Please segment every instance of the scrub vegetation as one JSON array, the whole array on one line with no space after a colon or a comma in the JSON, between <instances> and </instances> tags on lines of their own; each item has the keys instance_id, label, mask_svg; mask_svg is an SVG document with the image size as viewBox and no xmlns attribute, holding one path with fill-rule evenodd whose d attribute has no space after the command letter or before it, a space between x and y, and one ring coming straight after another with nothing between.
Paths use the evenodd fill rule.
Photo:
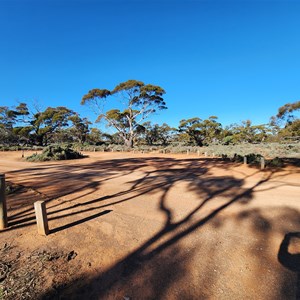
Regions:
<instances>
[{"instance_id":1,"label":"scrub vegetation","mask_svg":"<svg viewBox=\"0 0 300 300\"><path fill-rule=\"evenodd\" d=\"M135 149L143 152L156 151L167 153L199 152L217 156L249 155L251 153L259 154L268 157L299 155L300 119L296 116L300 108L300 101L286 104L279 108L276 116L270 116L269 124L254 124L249 120L244 120L240 124L234 123L228 126L223 126L218 120L218 116L211 116L205 120L197 116L179 121L178 127L172 127L166 123L155 124L148 120L151 114L168 108L163 98L165 91L161 87L135 80L129 80L118 85L112 90L94 88L82 97L81 104L90 106L99 116L94 124L89 119L66 107L48 107L44 110L36 109L31 110L26 102L10 107L4 106L0 107L0 146L2 150L43 149L48 146L41 155L35 155L28 159L33 160L66 159L79 157L71 148L76 150L99 151L123 151ZM107 125L116 131L112 134L101 131L96 125L102 120L106 121ZM107 98L116 100L114 109L105 110ZM53 148L51 145L58 145L62 147Z\"/></svg>"}]
</instances>

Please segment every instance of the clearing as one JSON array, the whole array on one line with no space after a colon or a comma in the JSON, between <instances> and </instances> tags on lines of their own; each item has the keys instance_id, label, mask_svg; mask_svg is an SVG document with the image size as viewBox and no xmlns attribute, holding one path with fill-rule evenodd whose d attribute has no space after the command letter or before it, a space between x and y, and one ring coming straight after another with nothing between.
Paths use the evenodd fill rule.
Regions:
<instances>
[{"instance_id":1,"label":"clearing","mask_svg":"<svg viewBox=\"0 0 300 300\"><path fill-rule=\"evenodd\" d=\"M90 157L79 160L37 163L30 163L21 159L21 152L1 152L0 157L0 169L5 175L12 192L7 196L9 228L0 232L0 298L11 299L221 299L300 299L300 168L291 166L280 169L267 169L263 171L249 166L189 155L114 153L86 153ZM45 200L51 233L46 237L37 234L33 205L36 200Z\"/></svg>"}]
</instances>

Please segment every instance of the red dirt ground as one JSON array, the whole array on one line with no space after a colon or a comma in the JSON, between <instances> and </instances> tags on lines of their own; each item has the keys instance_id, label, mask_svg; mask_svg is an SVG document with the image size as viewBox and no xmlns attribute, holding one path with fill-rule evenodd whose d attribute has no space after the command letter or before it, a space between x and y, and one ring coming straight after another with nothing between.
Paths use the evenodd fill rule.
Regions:
<instances>
[{"instance_id":1,"label":"red dirt ground","mask_svg":"<svg viewBox=\"0 0 300 300\"><path fill-rule=\"evenodd\" d=\"M90 157L79 160L55 162L31 163L21 160L21 152L2 152L0 156L0 171L6 174L6 180L17 186L17 190L7 197L9 228L0 232L0 247L6 243L11 246L12 251L19 251L24 259L31 253L44 250L53 253L60 251L67 253L73 251L78 255L69 261L64 260L51 267L51 271L39 273L43 283L35 298L42 299L296 299L300 296L300 169L295 167L287 167L281 170L267 169L263 171L243 165L190 155L113 153L87 153ZM51 233L46 237L37 235L33 206L36 200L45 200Z\"/></svg>"}]
</instances>

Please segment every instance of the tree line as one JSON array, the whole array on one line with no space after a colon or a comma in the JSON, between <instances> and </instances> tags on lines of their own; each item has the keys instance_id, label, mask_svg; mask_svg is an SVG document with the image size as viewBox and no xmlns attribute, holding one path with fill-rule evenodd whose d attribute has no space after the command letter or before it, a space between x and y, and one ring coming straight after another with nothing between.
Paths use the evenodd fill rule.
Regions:
<instances>
[{"instance_id":1,"label":"tree line","mask_svg":"<svg viewBox=\"0 0 300 300\"><path fill-rule=\"evenodd\" d=\"M135 80L128 80L117 85L113 90L103 89L92 89L82 97L81 105L90 105L93 110L97 112L98 116L96 123L105 120L108 126L114 128L115 134L109 134L101 131L87 117L82 117L76 112L64 106L51 107L41 110L37 108L30 110L27 103L23 102L15 106L0 106L0 144L8 146L17 145L31 145L46 146L53 143L76 143L94 145L100 145L104 143L115 144L123 144L128 147L136 145L160 145L165 146L174 143L185 145L205 146L214 143L225 144L275 142L284 139L300 139L300 120L295 114L300 108L300 101L286 104L278 109L278 115L271 117L269 124L254 125L251 121L247 120L224 127L218 120L218 116L212 116L206 119L195 117L181 120L176 128L165 123L161 124L154 124L146 119L157 111L168 109L163 97L165 93L164 89L158 86ZM113 98L116 102L116 108L105 111L106 98Z\"/></svg>"}]
</instances>

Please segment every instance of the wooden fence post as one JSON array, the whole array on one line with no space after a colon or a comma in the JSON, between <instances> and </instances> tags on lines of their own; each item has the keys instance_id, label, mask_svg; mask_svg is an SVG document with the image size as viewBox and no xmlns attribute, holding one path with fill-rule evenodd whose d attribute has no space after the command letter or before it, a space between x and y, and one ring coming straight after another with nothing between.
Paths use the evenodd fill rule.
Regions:
<instances>
[{"instance_id":1,"label":"wooden fence post","mask_svg":"<svg viewBox=\"0 0 300 300\"><path fill-rule=\"evenodd\" d=\"M6 202L5 189L6 191L5 182L5 174L0 174L0 229L2 229L6 228L8 223L7 216L7 209Z\"/></svg>"},{"instance_id":2,"label":"wooden fence post","mask_svg":"<svg viewBox=\"0 0 300 300\"><path fill-rule=\"evenodd\" d=\"M37 225L38 229L38 233L41 235L45 235L49 234L48 219L47 220L46 206L44 201L37 201L34 203L34 207L36 216Z\"/></svg>"},{"instance_id":3,"label":"wooden fence post","mask_svg":"<svg viewBox=\"0 0 300 300\"><path fill-rule=\"evenodd\" d=\"M261 170L265 168L265 161L264 157L261 157Z\"/></svg>"},{"instance_id":4,"label":"wooden fence post","mask_svg":"<svg viewBox=\"0 0 300 300\"><path fill-rule=\"evenodd\" d=\"M247 156L244 156L244 165L247 165Z\"/></svg>"}]
</instances>

